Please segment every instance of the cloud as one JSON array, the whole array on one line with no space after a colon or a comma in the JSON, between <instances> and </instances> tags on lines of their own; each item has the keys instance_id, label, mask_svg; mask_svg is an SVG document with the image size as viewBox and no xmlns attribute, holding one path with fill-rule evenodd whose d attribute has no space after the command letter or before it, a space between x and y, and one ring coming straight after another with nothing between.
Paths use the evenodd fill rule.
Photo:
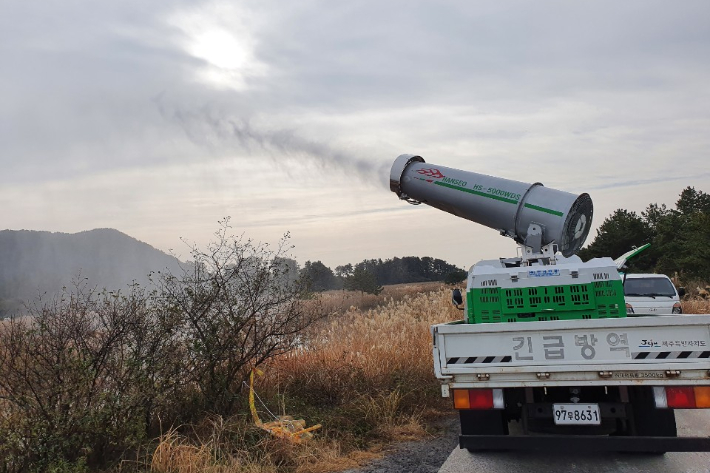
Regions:
<instances>
[{"instance_id":1,"label":"cloud","mask_svg":"<svg viewBox=\"0 0 710 473\"><path fill-rule=\"evenodd\" d=\"M691 175L669 176L646 179L621 180L591 187L590 190L621 188L626 188L646 185L649 184L655 184L671 182L677 182L682 185L684 182L688 182L699 179L710 178L710 172L700 173L701 174Z\"/></svg>"},{"instance_id":2,"label":"cloud","mask_svg":"<svg viewBox=\"0 0 710 473\"><path fill-rule=\"evenodd\" d=\"M408 237L407 250L442 248L439 257L467 250L489 257L490 242L470 247L470 232L449 215L434 218L432 212L397 211L403 205L385 191L389 165L401 153L419 153L429 162L579 192L596 190L595 205L602 210L657 201L660 188L670 200L677 195L674 184L701 187L707 179L710 58L710 2L602 1L581 4L561 1L449 2L394 1L330 2L319 0L286 3L273 0L255 2L95 2L73 0L41 6L11 0L0 5L0 97L0 219L13 227L71 231L111 225L162 248L182 234L199 241L194 232L212 233L205 225L233 212L254 212L246 223L255 232L271 232L279 221L292 222L309 236L305 258L315 260L321 250L336 259L339 247L350 249L349 260L366 252L387 258ZM445 236L446 244L437 242L436 231ZM358 254L358 237L367 244Z\"/></svg>"}]
</instances>

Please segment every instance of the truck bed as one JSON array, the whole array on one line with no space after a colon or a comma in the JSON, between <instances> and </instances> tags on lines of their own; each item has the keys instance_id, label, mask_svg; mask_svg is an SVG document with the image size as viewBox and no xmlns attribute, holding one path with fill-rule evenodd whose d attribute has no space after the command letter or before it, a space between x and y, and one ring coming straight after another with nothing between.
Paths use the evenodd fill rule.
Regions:
<instances>
[{"instance_id":1,"label":"truck bed","mask_svg":"<svg viewBox=\"0 0 710 473\"><path fill-rule=\"evenodd\" d=\"M455 323L439 324L432 327L434 363L436 376L442 381L443 396L448 396L448 388L491 388L522 387L644 385L654 386L675 385L710 385L710 315L683 315L679 316L642 316L614 319L476 324Z\"/></svg>"}]
</instances>

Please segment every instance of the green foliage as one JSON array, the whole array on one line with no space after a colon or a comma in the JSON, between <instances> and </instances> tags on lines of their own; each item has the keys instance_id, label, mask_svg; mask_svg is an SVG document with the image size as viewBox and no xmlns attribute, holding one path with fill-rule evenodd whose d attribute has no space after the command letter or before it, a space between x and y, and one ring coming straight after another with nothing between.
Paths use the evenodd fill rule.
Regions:
<instances>
[{"instance_id":1,"label":"green foliage","mask_svg":"<svg viewBox=\"0 0 710 473\"><path fill-rule=\"evenodd\" d=\"M688 186L682 191L674 209L668 209L665 205L651 204L639 216L635 213L620 209L607 218L600 227L594 240L590 245L579 252L579 256L585 260L595 257L609 256L615 258L634 247L650 242L651 247L629 262L629 270L641 272L658 272L672 275L677 273L684 279L710 280L710 195Z\"/></svg>"},{"instance_id":2,"label":"green foliage","mask_svg":"<svg viewBox=\"0 0 710 473\"><path fill-rule=\"evenodd\" d=\"M457 270L449 273L445 278L444 282L449 285L454 285L459 284L465 281L468 275L467 271L461 270Z\"/></svg>"},{"instance_id":3,"label":"green foliage","mask_svg":"<svg viewBox=\"0 0 710 473\"><path fill-rule=\"evenodd\" d=\"M377 284L377 278L373 273L361 267L356 267L351 275L345 279L345 288L349 290L358 291L365 293L377 295L381 293L383 287Z\"/></svg>"},{"instance_id":4,"label":"green foliage","mask_svg":"<svg viewBox=\"0 0 710 473\"><path fill-rule=\"evenodd\" d=\"M348 264L335 267L335 271L336 277L341 278L345 278L350 275L352 274L353 270L354 270L353 265L348 263Z\"/></svg>"},{"instance_id":5,"label":"green foliage","mask_svg":"<svg viewBox=\"0 0 710 473\"><path fill-rule=\"evenodd\" d=\"M68 462L64 460L60 460L48 466L46 471L49 473L87 473L89 470L86 463L85 459L81 458L75 462Z\"/></svg>"},{"instance_id":6,"label":"green foliage","mask_svg":"<svg viewBox=\"0 0 710 473\"><path fill-rule=\"evenodd\" d=\"M676 207L684 211L672 211L660 224L654 242L657 246L658 257L656 261L656 269L660 272L671 274L677 273L688 279L710 280L710 205L700 206L694 205L703 200L703 196L708 197L707 193L700 196L693 192L684 192ZM690 197L690 202L684 199Z\"/></svg>"},{"instance_id":7,"label":"green foliage","mask_svg":"<svg viewBox=\"0 0 710 473\"><path fill-rule=\"evenodd\" d=\"M315 262L307 261L301 271L301 277L308 286L310 290L318 292L338 288L339 283L335 275L331 269L323 264L320 260Z\"/></svg>"},{"instance_id":8,"label":"green foliage","mask_svg":"<svg viewBox=\"0 0 710 473\"><path fill-rule=\"evenodd\" d=\"M438 281L443 281L448 274L461 269L442 260L429 257L405 257L401 258L395 257L395 258L384 260L379 259L365 260L355 266L368 270L376 275L378 283L387 285L404 283Z\"/></svg>"},{"instance_id":9,"label":"green foliage","mask_svg":"<svg viewBox=\"0 0 710 473\"><path fill-rule=\"evenodd\" d=\"M579 256L586 260L595 257L609 256L615 259L632 248L640 246L648 242L651 236L651 232L644 219L639 216L634 212L630 212L622 209L618 209L609 217L607 217L599 228L596 236L592 243L586 248L579 252Z\"/></svg>"},{"instance_id":10,"label":"green foliage","mask_svg":"<svg viewBox=\"0 0 710 473\"><path fill-rule=\"evenodd\" d=\"M692 187L687 187L682 191L679 199L676 204L677 211L682 215L689 216L695 214L701 214L710 215L710 195L701 191L697 191Z\"/></svg>"},{"instance_id":11,"label":"green foliage","mask_svg":"<svg viewBox=\"0 0 710 473\"><path fill-rule=\"evenodd\" d=\"M373 274L376 282L368 286L368 290L376 291L377 285L391 285L405 283L419 282L442 281L454 274L458 277L463 273L465 278L465 271L442 260L429 257L396 257L388 260L376 259L364 260L356 265L350 264L338 266L333 271L319 261L313 262L307 261L301 273L302 278L310 282L310 288L314 291L322 291L332 289L352 289L355 280L359 281L354 291L366 286L361 280L364 276L363 272ZM358 271L357 278L353 279L356 271Z\"/></svg>"}]
</instances>

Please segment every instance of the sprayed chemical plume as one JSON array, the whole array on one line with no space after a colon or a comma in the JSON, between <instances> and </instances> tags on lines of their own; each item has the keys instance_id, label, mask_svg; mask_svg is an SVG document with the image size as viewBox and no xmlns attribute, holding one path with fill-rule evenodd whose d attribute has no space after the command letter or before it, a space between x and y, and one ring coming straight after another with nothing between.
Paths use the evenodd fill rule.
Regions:
<instances>
[{"instance_id":1,"label":"sprayed chemical plume","mask_svg":"<svg viewBox=\"0 0 710 473\"><path fill-rule=\"evenodd\" d=\"M168 107L159 96L155 101L163 118L180 126L191 141L200 146L206 147L214 151L230 147L234 147L251 155L258 152L264 153L277 164L287 166L296 160L306 159L320 167L325 173L333 171L356 177L365 183L388 189L388 182L387 178L390 165L386 162L377 163L362 158L350 151L336 148L327 143L303 138L293 130L285 129L267 129L263 127L254 126L251 119L242 117L227 117L207 107L191 110Z\"/></svg>"}]
</instances>

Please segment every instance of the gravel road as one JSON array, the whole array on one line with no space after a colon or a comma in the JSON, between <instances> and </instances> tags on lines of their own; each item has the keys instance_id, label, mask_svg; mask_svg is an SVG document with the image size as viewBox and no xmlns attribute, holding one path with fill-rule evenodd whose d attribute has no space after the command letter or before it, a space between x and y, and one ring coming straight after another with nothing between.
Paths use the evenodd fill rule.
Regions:
<instances>
[{"instance_id":1,"label":"gravel road","mask_svg":"<svg viewBox=\"0 0 710 473\"><path fill-rule=\"evenodd\" d=\"M710 452L669 452L664 455L630 454L609 452L601 453L572 454L557 450L549 452L536 452L472 453L456 448L440 469L440 473L458 473L475 472L498 473L551 473L561 472L592 473L710 473ZM679 410L675 412L678 425L679 436L694 436L703 437L707 436L710 423L710 410Z\"/></svg>"},{"instance_id":2,"label":"gravel road","mask_svg":"<svg viewBox=\"0 0 710 473\"><path fill-rule=\"evenodd\" d=\"M449 473L479 471L509 473L513 472L528 473L544 473L573 471L581 473L617 472L622 473L662 472L685 473L710 473L710 452L670 453L662 456L637 454L565 454L559 452L553 455L529 452L487 453L472 454L458 448L458 437L459 431L458 416L451 416L442 421L436 436L426 440L407 442L394 446L392 451L383 458L361 468L348 470L344 473ZM704 411L676 411L680 436L706 436L710 422L710 410Z\"/></svg>"},{"instance_id":3,"label":"gravel road","mask_svg":"<svg viewBox=\"0 0 710 473\"><path fill-rule=\"evenodd\" d=\"M440 425L436 426L438 432L434 437L427 439L402 443L392 447L393 451L384 457L358 469L347 469L344 473L437 473L454 448L458 446L459 424L457 415L445 418Z\"/></svg>"}]
</instances>

